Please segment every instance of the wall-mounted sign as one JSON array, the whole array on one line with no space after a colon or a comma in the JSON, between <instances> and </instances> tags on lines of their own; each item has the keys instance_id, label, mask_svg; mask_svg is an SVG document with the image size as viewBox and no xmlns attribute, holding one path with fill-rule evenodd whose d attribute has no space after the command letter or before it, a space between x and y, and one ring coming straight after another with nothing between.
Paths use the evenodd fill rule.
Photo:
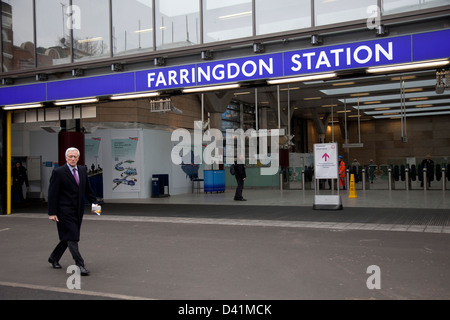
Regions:
<instances>
[{"instance_id":1,"label":"wall-mounted sign","mask_svg":"<svg viewBox=\"0 0 450 320\"><path fill-rule=\"evenodd\" d=\"M56 81L46 83L4 87L0 88L0 106L7 105L60 100L141 92L215 85L233 82L251 81L318 73L412 62L450 57L450 42L442 39L450 39L450 29L433 32L413 35L385 38L339 45L317 47L280 53L269 54L179 66L173 66L140 71Z\"/></svg>"}]
</instances>

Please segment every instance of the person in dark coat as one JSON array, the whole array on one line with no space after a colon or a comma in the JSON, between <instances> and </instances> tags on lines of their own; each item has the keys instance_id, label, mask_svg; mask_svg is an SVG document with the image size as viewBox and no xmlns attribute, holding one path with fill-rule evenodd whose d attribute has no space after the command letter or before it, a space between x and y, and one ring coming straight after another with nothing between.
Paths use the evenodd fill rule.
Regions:
<instances>
[{"instance_id":1,"label":"person in dark coat","mask_svg":"<svg viewBox=\"0 0 450 320\"><path fill-rule=\"evenodd\" d=\"M425 159L421 162L422 168L427 169L426 180L427 178L427 184L428 188L431 187L431 181L433 181L434 177L434 162L431 158L431 155L427 155ZM423 187L424 183L424 181L421 182L421 187Z\"/></svg>"},{"instance_id":2,"label":"person in dark coat","mask_svg":"<svg viewBox=\"0 0 450 320\"><path fill-rule=\"evenodd\" d=\"M86 276L90 273L85 267L83 259L79 251L78 244L80 240L80 231L84 213L84 196L91 203L97 203L97 200L93 192L88 179L87 170L85 167L77 165L80 155L79 149L74 148L68 148L65 154L67 163L64 165L53 170L50 180L48 195L48 209L49 219L57 223L57 228L60 241L50 256L48 260L56 270L61 268L59 261L68 247L76 264L80 269L81 275Z\"/></svg>"},{"instance_id":3,"label":"person in dark coat","mask_svg":"<svg viewBox=\"0 0 450 320\"><path fill-rule=\"evenodd\" d=\"M23 168L21 161L17 161L14 168L12 170L13 188L14 192L18 195L19 199L19 203L24 201L23 190L23 184L25 183L26 187L29 188L29 183L27 175L27 170L24 166Z\"/></svg>"},{"instance_id":4,"label":"person in dark coat","mask_svg":"<svg viewBox=\"0 0 450 320\"><path fill-rule=\"evenodd\" d=\"M245 201L247 200L243 198L242 194L244 186L244 182L246 179L245 158L241 155L238 156L238 161L235 161L235 177L237 182L237 186L234 198L234 200L239 201Z\"/></svg>"}]
</instances>

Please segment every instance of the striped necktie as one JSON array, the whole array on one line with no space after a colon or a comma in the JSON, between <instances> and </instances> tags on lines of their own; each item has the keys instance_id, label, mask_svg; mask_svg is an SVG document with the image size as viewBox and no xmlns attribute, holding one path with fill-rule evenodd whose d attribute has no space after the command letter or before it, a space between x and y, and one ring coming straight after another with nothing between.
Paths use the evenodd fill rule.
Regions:
<instances>
[{"instance_id":1,"label":"striped necktie","mask_svg":"<svg viewBox=\"0 0 450 320\"><path fill-rule=\"evenodd\" d=\"M79 179L77 174L77 170L75 167L73 170L73 174L76 181L77 185L79 185Z\"/></svg>"}]
</instances>

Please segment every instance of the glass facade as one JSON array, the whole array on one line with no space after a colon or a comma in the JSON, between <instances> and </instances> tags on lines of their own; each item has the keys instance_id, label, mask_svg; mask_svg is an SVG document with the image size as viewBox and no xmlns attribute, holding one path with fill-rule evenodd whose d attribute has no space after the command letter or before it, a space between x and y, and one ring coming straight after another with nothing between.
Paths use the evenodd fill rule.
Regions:
<instances>
[{"instance_id":1,"label":"glass facade","mask_svg":"<svg viewBox=\"0 0 450 320\"><path fill-rule=\"evenodd\" d=\"M2 3L2 33L3 71L11 71L29 69L35 67L35 54L33 18L33 0L4 0Z\"/></svg>"},{"instance_id":2,"label":"glass facade","mask_svg":"<svg viewBox=\"0 0 450 320\"><path fill-rule=\"evenodd\" d=\"M110 56L111 45L110 36L110 22L109 0L98 0L94 1L90 0L72 0L72 15L74 18L72 30L73 34L73 53L75 62L93 59L94 58L106 58Z\"/></svg>"},{"instance_id":3,"label":"glass facade","mask_svg":"<svg viewBox=\"0 0 450 320\"><path fill-rule=\"evenodd\" d=\"M450 5L450 0L276 0L130 0L2 0L1 5L1 14L2 72L17 71L114 57L190 46L305 29L314 30L314 27L342 23L369 18L368 7L380 5L382 15L388 15L433 8Z\"/></svg>"},{"instance_id":4,"label":"glass facade","mask_svg":"<svg viewBox=\"0 0 450 320\"><path fill-rule=\"evenodd\" d=\"M219 0L203 0L204 23L204 43L214 42L253 36L252 27L252 19L253 13L251 0L231 0L227 1Z\"/></svg>"},{"instance_id":5,"label":"glass facade","mask_svg":"<svg viewBox=\"0 0 450 320\"><path fill-rule=\"evenodd\" d=\"M131 54L153 50L153 0L133 0L129 1L117 0L112 0L112 22L113 54L116 55Z\"/></svg>"},{"instance_id":6,"label":"glass facade","mask_svg":"<svg viewBox=\"0 0 450 320\"><path fill-rule=\"evenodd\" d=\"M448 5L450 4L450 0L382 0L382 12L384 15L401 13L410 11L419 10Z\"/></svg>"},{"instance_id":7,"label":"glass facade","mask_svg":"<svg viewBox=\"0 0 450 320\"><path fill-rule=\"evenodd\" d=\"M36 2L36 19L37 61L38 67L57 65L71 62L71 31L68 24L68 17L67 13L70 5L68 0L48 0L44 2L40 1ZM49 16L55 19L48 19Z\"/></svg>"},{"instance_id":8,"label":"glass facade","mask_svg":"<svg viewBox=\"0 0 450 320\"><path fill-rule=\"evenodd\" d=\"M311 0L277 0L275 8L273 0L256 0L255 10L256 30L257 35L267 34L312 27L311 10Z\"/></svg>"},{"instance_id":9,"label":"glass facade","mask_svg":"<svg viewBox=\"0 0 450 320\"><path fill-rule=\"evenodd\" d=\"M361 0L357 1L351 0L314 0L315 18L315 25L319 26L355 20L365 19L369 16L367 12L368 7L373 6L377 6L379 0Z\"/></svg>"},{"instance_id":10,"label":"glass facade","mask_svg":"<svg viewBox=\"0 0 450 320\"><path fill-rule=\"evenodd\" d=\"M156 0L156 33L156 49L160 50L193 45L200 44L200 4L199 0L174 0L170 1L164 0Z\"/></svg>"}]
</instances>

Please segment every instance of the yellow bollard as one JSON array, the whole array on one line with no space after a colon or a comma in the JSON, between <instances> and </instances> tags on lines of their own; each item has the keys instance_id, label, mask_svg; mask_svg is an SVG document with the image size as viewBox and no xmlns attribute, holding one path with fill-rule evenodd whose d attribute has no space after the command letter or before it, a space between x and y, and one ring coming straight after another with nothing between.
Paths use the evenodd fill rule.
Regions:
<instances>
[{"instance_id":1,"label":"yellow bollard","mask_svg":"<svg viewBox=\"0 0 450 320\"><path fill-rule=\"evenodd\" d=\"M357 198L355 183L355 179L354 174L351 174L350 184L349 191L349 198Z\"/></svg>"}]
</instances>

